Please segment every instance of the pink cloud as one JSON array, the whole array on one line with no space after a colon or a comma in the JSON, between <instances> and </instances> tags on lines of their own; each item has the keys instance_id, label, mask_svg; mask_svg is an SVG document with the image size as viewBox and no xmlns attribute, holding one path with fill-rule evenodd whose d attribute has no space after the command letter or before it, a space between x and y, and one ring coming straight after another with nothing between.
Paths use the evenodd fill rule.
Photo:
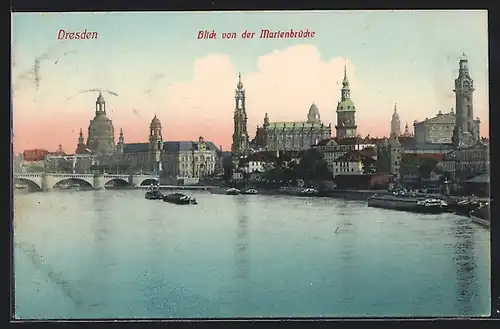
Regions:
<instances>
[{"instance_id":1,"label":"pink cloud","mask_svg":"<svg viewBox=\"0 0 500 329\"><path fill-rule=\"evenodd\" d=\"M246 90L249 134L253 137L257 125L261 125L266 111L272 121L300 121L305 120L310 106L314 101L319 108L323 121L327 124L334 120L334 112L340 93L341 82L343 77L345 59L340 57L322 61L318 49L311 45L297 45L281 51L276 51L258 58L256 72L241 72L244 86ZM237 81L238 70L226 55L210 55L195 61L193 79L188 83L165 86L165 111L162 115L164 126L164 134L167 139L193 139L199 134L219 144L223 144L226 149L230 146L233 124L233 113L235 105L234 92ZM359 85L355 75L355 66L347 59L347 70L352 89L356 89Z\"/></svg>"}]
</instances>

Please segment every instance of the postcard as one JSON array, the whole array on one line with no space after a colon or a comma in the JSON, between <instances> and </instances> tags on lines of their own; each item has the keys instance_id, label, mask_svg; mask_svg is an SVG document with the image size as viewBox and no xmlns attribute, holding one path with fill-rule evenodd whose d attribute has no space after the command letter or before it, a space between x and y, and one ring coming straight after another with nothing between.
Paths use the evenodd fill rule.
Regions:
<instances>
[{"instance_id":1,"label":"postcard","mask_svg":"<svg viewBox=\"0 0 500 329\"><path fill-rule=\"evenodd\" d=\"M249 12L146 12L12 13L13 217L14 320L78 319L317 318L469 317L490 315L490 194L487 11L257 11Z\"/></svg>"}]
</instances>

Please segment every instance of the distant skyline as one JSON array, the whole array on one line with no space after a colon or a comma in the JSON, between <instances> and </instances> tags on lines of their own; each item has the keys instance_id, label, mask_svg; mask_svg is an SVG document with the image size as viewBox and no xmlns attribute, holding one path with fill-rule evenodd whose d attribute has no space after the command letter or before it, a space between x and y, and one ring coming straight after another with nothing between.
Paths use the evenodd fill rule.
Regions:
<instances>
[{"instance_id":1,"label":"distant skyline","mask_svg":"<svg viewBox=\"0 0 500 329\"><path fill-rule=\"evenodd\" d=\"M396 102L403 132L406 121L413 132L413 121L433 117L440 111L448 112L455 107L453 85L458 73L458 61L462 53L467 54L471 76L475 83L474 102L474 115L481 119L481 136L488 136L488 51L487 10L478 11L348 11L272 12L215 12L47 13L13 13L12 18L13 59L12 63L14 152L35 148L56 150L60 143L68 154L75 150L80 127L86 140L89 121L93 118L98 92L79 93L89 89L107 89L119 95L104 93L109 118L113 121L116 141L122 127L126 143L147 142L150 122L155 113L161 121L163 137L165 141L196 140L200 136L229 151L233 130L234 92L240 71L247 96L248 130L252 138L267 112L271 121L305 121L310 105L314 102L318 107L324 124L336 124L336 106L338 102L345 61L351 88L351 96L357 107L356 117L359 135L385 136L389 133L391 116ZM258 39L261 29L279 30L302 29L316 32L314 39ZM98 33L98 40L57 40L57 34L60 29L73 32L86 30ZM199 30L218 31L217 40L197 40ZM39 87L27 78L39 58ZM219 37L222 32L237 32L238 40L224 40ZM241 39L240 34L246 30L257 33L255 39Z\"/></svg>"}]
</instances>

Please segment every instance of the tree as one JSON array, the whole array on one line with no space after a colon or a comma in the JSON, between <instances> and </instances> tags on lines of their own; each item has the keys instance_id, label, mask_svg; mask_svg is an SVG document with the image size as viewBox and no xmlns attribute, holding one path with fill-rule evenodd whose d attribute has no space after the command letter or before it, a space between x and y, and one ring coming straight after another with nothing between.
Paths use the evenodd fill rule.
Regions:
<instances>
[{"instance_id":1,"label":"tree","mask_svg":"<svg viewBox=\"0 0 500 329\"><path fill-rule=\"evenodd\" d=\"M223 160L223 178L226 182L230 180L231 180L233 172L234 172L234 164L231 157L224 157Z\"/></svg>"},{"instance_id":2,"label":"tree","mask_svg":"<svg viewBox=\"0 0 500 329\"><path fill-rule=\"evenodd\" d=\"M377 154L376 167L376 171L379 173L389 173L391 168L390 163L390 155L388 150L386 147L382 147L378 150Z\"/></svg>"},{"instance_id":3,"label":"tree","mask_svg":"<svg viewBox=\"0 0 500 329\"><path fill-rule=\"evenodd\" d=\"M438 160L433 158L424 158L420 160L420 164L418 170L419 173L422 178L429 178L431 173L435 169L438 162Z\"/></svg>"},{"instance_id":4,"label":"tree","mask_svg":"<svg viewBox=\"0 0 500 329\"><path fill-rule=\"evenodd\" d=\"M362 166L363 174L373 174L377 172L376 163L376 162L373 158L369 157L364 157L362 161Z\"/></svg>"},{"instance_id":5,"label":"tree","mask_svg":"<svg viewBox=\"0 0 500 329\"><path fill-rule=\"evenodd\" d=\"M311 148L302 153L300 158L300 162L296 166L296 176L305 180L322 180L331 179L332 175L329 170L327 164L324 160L320 152L317 149Z\"/></svg>"},{"instance_id":6,"label":"tree","mask_svg":"<svg viewBox=\"0 0 500 329\"><path fill-rule=\"evenodd\" d=\"M405 154L404 154L401 161L400 170L401 175L405 176L406 175L415 175L420 173L419 169L421 164L421 163L420 159L413 155Z\"/></svg>"}]
</instances>

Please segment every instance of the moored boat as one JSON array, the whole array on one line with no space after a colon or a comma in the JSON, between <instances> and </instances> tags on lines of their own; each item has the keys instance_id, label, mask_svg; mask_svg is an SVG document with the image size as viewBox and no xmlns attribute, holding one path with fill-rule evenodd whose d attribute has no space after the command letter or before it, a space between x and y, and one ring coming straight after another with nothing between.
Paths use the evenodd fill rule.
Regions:
<instances>
[{"instance_id":1,"label":"moored boat","mask_svg":"<svg viewBox=\"0 0 500 329\"><path fill-rule=\"evenodd\" d=\"M241 194L248 195L253 195L258 194L258 191L256 189L250 188L251 189L247 189L241 192Z\"/></svg>"},{"instance_id":2,"label":"moored boat","mask_svg":"<svg viewBox=\"0 0 500 329\"><path fill-rule=\"evenodd\" d=\"M163 199L164 196L162 192L158 190L148 190L145 195L145 198L151 200L156 200Z\"/></svg>"},{"instance_id":3,"label":"moored boat","mask_svg":"<svg viewBox=\"0 0 500 329\"><path fill-rule=\"evenodd\" d=\"M377 193L368 199L368 206L388 209L422 213L436 214L446 212L448 211L448 205L444 200L437 198L430 198L423 196L414 195L402 193L385 193L381 194Z\"/></svg>"},{"instance_id":4,"label":"moored boat","mask_svg":"<svg viewBox=\"0 0 500 329\"><path fill-rule=\"evenodd\" d=\"M171 193L169 194L168 194L163 197L163 201L180 205L195 205L197 204L197 200L195 198L185 195L181 193Z\"/></svg>"},{"instance_id":5,"label":"moored boat","mask_svg":"<svg viewBox=\"0 0 500 329\"><path fill-rule=\"evenodd\" d=\"M307 188L299 192L299 195L304 196L314 196L319 194L319 191L315 189L311 188Z\"/></svg>"},{"instance_id":6,"label":"moored boat","mask_svg":"<svg viewBox=\"0 0 500 329\"><path fill-rule=\"evenodd\" d=\"M482 205L480 201L472 197L470 198L464 199L452 204L450 208L453 211L458 215L460 215L469 216L470 212L479 209Z\"/></svg>"},{"instance_id":7,"label":"moored boat","mask_svg":"<svg viewBox=\"0 0 500 329\"><path fill-rule=\"evenodd\" d=\"M145 195L145 198L151 200L156 200L163 199L164 196L162 192L160 191L158 186L151 185L151 186L147 191Z\"/></svg>"},{"instance_id":8,"label":"moored boat","mask_svg":"<svg viewBox=\"0 0 500 329\"><path fill-rule=\"evenodd\" d=\"M241 191L239 189L233 188L228 188L230 189L226 190L226 195L237 195L241 194Z\"/></svg>"}]
</instances>

